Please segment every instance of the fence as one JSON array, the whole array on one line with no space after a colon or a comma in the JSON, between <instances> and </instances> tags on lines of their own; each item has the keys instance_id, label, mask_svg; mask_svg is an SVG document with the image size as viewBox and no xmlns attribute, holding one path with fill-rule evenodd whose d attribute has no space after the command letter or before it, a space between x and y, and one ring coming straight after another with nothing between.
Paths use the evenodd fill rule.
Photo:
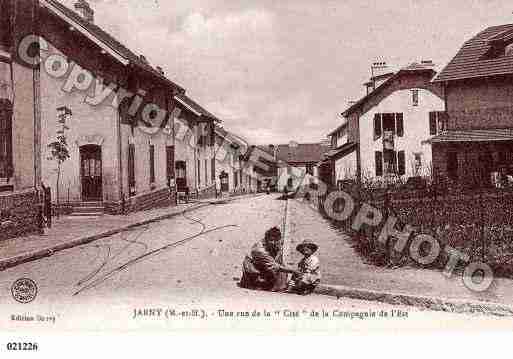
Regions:
<instances>
[{"instance_id":1,"label":"fence","mask_svg":"<svg viewBox=\"0 0 513 359\"><path fill-rule=\"evenodd\" d=\"M426 187L413 189L402 186L391 188L372 188L352 183L339 188L351 196L355 204L355 209L346 221L338 221L330 217L325 211L326 197L337 188L332 188L324 195L312 199L322 214L329 219L332 226L350 236L350 240L356 252L372 263L378 265L418 265L408 258L408 253L397 253L393 248L397 239L389 237L384 244L378 240L383 225L390 215L397 218L396 230L403 230L407 224L414 229L409 241L417 234L428 234L434 237L442 247L448 245L468 255L471 261L481 261L489 264L494 270L496 275L509 276L513 275L513 201L513 188L448 187L434 184ZM364 203L379 209L383 219L380 226L374 227L365 225L358 231L353 230L352 224L358 211ZM447 262L449 254L442 252L438 259L430 267L443 268ZM333 204L333 212L340 213L346 204L341 198Z\"/></svg>"}]
</instances>

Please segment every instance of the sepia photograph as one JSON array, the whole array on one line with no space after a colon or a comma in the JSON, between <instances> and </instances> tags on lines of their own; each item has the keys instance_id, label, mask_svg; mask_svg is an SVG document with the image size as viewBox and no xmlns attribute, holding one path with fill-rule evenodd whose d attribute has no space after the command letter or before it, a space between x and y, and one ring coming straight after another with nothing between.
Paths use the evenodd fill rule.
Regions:
<instances>
[{"instance_id":1,"label":"sepia photograph","mask_svg":"<svg viewBox=\"0 0 513 359\"><path fill-rule=\"evenodd\" d=\"M101 332L223 334L254 333L380 333L512 331L513 325L513 7L507 1L289 0L0 0L0 332L0 353L51 351L43 346L39 334Z\"/></svg>"}]
</instances>

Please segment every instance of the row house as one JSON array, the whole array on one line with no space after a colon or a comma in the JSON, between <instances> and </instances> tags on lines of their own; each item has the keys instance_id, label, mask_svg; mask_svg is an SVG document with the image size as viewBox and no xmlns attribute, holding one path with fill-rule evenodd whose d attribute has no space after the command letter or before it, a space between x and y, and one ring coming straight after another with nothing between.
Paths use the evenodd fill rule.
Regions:
<instances>
[{"instance_id":1,"label":"row house","mask_svg":"<svg viewBox=\"0 0 513 359\"><path fill-rule=\"evenodd\" d=\"M330 162L332 166L327 166L330 178L327 182L337 185L347 180L368 181L375 183L382 183L390 181L405 181L411 177L426 177L431 175L431 149L429 140L443 129L446 123L445 108L440 85L430 82L436 73L430 60L419 63L414 63L396 72L379 75L377 83L370 86L366 82L367 95L351 105L343 114L343 123L328 135L331 140L332 150L326 154L323 163Z\"/></svg>"},{"instance_id":2,"label":"row house","mask_svg":"<svg viewBox=\"0 0 513 359\"><path fill-rule=\"evenodd\" d=\"M38 24L37 17L37 1L0 0L0 7L0 240L36 232L39 228L37 223L39 198L38 191L40 180L39 134L40 98L39 80L40 76L39 68L19 57L17 50L25 37L36 32ZM32 55L37 55L37 49L33 47L29 49Z\"/></svg>"},{"instance_id":3,"label":"row house","mask_svg":"<svg viewBox=\"0 0 513 359\"><path fill-rule=\"evenodd\" d=\"M41 95L42 181L52 188L54 201L73 203L78 212L90 212L105 209L109 214L142 209L169 201L169 182L173 176L175 140L167 122L177 114L175 96L183 94L185 90L167 78L161 68L153 68L143 55L137 55L94 23L94 12L85 0L76 1L74 11L54 0L40 0ZM69 149L69 158L59 166L51 155L51 144L57 140L59 135L64 135Z\"/></svg>"},{"instance_id":4,"label":"row house","mask_svg":"<svg viewBox=\"0 0 513 359\"><path fill-rule=\"evenodd\" d=\"M278 177L278 165L276 157L276 151L274 145L265 146L261 145L260 146L252 145L248 154L249 161L253 166L253 172L257 180L256 187L257 192L269 189L274 189L275 191Z\"/></svg>"},{"instance_id":5,"label":"row house","mask_svg":"<svg viewBox=\"0 0 513 359\"><path fill-rule=\"evenodd\" d=\"M513 24L490 27L482 31L465 43L455 56L433 81L442 86L447 112L447 129L432 139L434 173L436 178L487 186L493 185L500 186L513 182Z\"/></svg>"},{"instance_id":6,"label":"row house","mask_svg":"<svg viewBox=\"0 0 513 359\"><path fill-rule=\"evenodd\" d=\"M177 190L188 192L194 196L205 197L210 197L215 196L216 192L215 135L215 130L216 124L220 123L220 120L185 94L179 94L174 97L179 111L178 116L174 120L173 126L176 136L177 145L175 148L175 170Z\"/></svg>"},{"instance_id":7,"label":"row house","mask_svg":"<svg viewBox=\"0 0 513 359\"><path fill-rule=\"evenodd\" d=\"M247 143L238 136L217 125L215 130L216 178L218 190L224 193L254 193L258 191L261 184L260 174L255 171L255 164L251 156L253 146L249 147Z\"/></svg>"}]
</instances>

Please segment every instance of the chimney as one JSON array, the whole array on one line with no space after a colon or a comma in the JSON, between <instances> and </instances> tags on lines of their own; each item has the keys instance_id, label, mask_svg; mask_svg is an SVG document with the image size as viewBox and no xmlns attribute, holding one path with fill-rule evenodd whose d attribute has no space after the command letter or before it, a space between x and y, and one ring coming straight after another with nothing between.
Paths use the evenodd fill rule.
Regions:
<instances>
[{"instance_id":1,"label":"chimney","mask_svg":"<svg viewBox=\"0 0 513 359\"><path fill-rule=\"evenodd\" d=\"M139 58L142 62L147 63L148 63L148 62L145 56L141 54L140 56L139 54Z\"/></svg>"},{"instance_id":2,"label":"chimney","mask_svg":"<svg viewBox=\"0 0 513 359\"><path fill-rule=\"evenodd\" d=\"M391 70L387 64L388 63L381 61L383 62L374 62L371 66L371 76L370 80L366 85L367 91L368 93L374 90L385 81L387 80L389 76L382 76L391 74Z\"/></svg>"},{"instance_id":3,"label":"chimney","mask_svg":"<svg viewBox=\"0 0 513 359\"><path fill-rule=\"evenodd\" d=\"M431 60L423 60L422 59L421 64L427 67L433 67L434 65L433 61Z\"/></svg>"},{"instance_id":4,"label":"chimney","mask_svg":"<svg viewBox=\"0 0 513 359\"><path fill-rule=\"evenodd\" d=\"M157 66L156 69L161 75L165 75L163 68L161 66Z\"/></svg>"}]
</instances>

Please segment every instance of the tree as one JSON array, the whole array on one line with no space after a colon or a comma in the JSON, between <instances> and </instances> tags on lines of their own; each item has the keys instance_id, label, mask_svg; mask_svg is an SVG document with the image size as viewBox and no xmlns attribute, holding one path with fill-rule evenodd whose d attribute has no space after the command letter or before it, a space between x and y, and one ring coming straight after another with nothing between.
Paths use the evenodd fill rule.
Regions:
<instances>
[{"instance_id":1,"label":"tree","mask_svg":"<svg viewBox=\"0 0 513 359\"><path fill-rule=\"evenodd\" d=\"M57 208L59 208L60 182L61 171L62 165L66 160L70 158L70 155L66 137L64 132L69 129L65 123L65 118L60 118L59 122L61 125L61 129L57 131L57 140L47 145L49 146L51 155L48 159L56 161L57 165L56 195L57 203Z\"/></svg>"}]
</instances>

